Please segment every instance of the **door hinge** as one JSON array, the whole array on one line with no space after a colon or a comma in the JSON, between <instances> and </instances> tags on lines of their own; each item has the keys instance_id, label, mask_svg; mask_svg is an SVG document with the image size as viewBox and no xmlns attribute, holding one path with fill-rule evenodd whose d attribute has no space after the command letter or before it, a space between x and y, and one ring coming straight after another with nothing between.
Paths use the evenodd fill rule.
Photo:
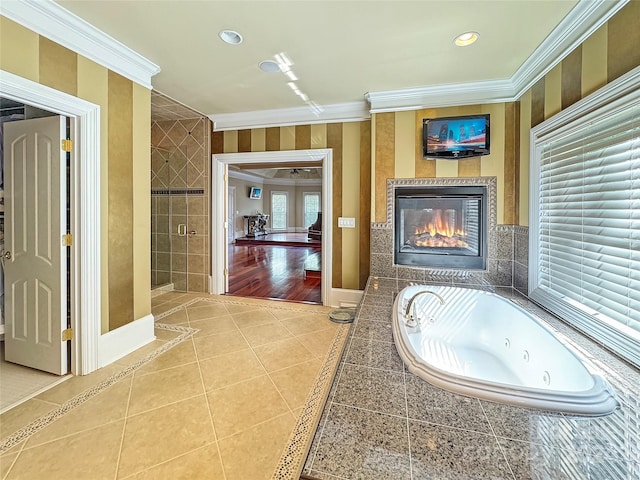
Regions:
<instances>
[{"instance_id":1,"label":"door hinge","mask_svg":"<svg viewBox=\"0 0 640 480\"><path fill-rule=\"evenodd\" d=\"M223 274L224 272L224 276L228 276L228 270L229 269L225 268Z\"/></svg>"},{"instance_id":2,"label":"door hinge","mask_svg":"<svg viewBox=\"0 0 640 480\"><path fill-rule=\"evenodd\" d=\"M62 237L62 245L68 247L72 246L73 244L73 235L69 233L70 234L64 234Z\"/></svg>"},{"instance_id":3,"label":"door hinge","mask_svg":"<svg viewBox=\"0 0 640 480\"><path fill-rule=\"evenodd\" d=\"M68 341L73 339L73 330L72 328L68 328L68 329L63 330L61 336L61 341Z\"/></svg>"},{"instance_id":4,"label":"door hinge","mask_svg":"<svg viewBox=\"0 0 640 480\"><path fill-rule=\"evenodd\" d=\"M70 139L62 139L62 150L66 152L71 152L73 148L73 141Z\"/></svg>"}]
</instances>

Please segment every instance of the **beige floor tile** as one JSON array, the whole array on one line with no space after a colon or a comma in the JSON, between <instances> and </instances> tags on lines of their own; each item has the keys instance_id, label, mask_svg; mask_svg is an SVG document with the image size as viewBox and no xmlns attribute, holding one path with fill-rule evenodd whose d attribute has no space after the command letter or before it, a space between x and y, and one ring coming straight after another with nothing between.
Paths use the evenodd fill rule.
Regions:
<instances>
[{"instance_id":1,"label":"beige floor tile","mask_svg":"<svg viewBox=\"0 0 640 480\"><path fill-rule=\"evenodd\" d=\"M284 398L291 410L299 408L304 405L315 382L323 362L319 358L275 372L269 374L276 387Z\"/></svg>"},{"instance_id":2,"label":"beige floor tile","mask_svg":"<svg viewBox=\"0 0 640 480\"><path fill-rule=\"evenodd\" d=\"M123 370L123 365L111 364L87 375L81 376L76 376L51 389L44 392L36 397L37 399L58 404L60 405L86 390L91 388L106 379Z\"/></svg>"},{"instance_id":3,"label":"beige floor tile","mask_svg":"<svg viewBox=\"0 0 640 480\"><path fill-rule=\"evenodd\" d=\"M290 318L302 316L308 312L301 311L297 309L293 310L294 309L289 309L269 308L270 312L279 320L284 320Z\"/></svg>"},{"instance_id":4,"label":"beige floor tile","mask_svg":"<svg viewBox=\"0 0 640 480\"><path fill-rule=\"evenodd\" d=\"M30 437L26 446L29 448L72 435L120 420L125 418L131 386L132 377L128 376L69 412Z\"/></svg>"},{"instance_id":5,"label":"beige floor tile","mask_svg":"<svg viewBox=\"0 0 640 480\"><path fill-rule=\"evenodd\" d=\"M251 311L234 314L232 316L237 326L242 330L260 325L262 325L279 322L271 313L268 309L259 309Z\"/></svg>"},{"instance_id":6,"label":"beige floor tile","mask_svg":"<svg viewBox=\"0 0 640 480\"><path fill-rule=\"evenodd\" d=\"M174 291L168 292L157 296L152 298L152 306L156 306L164 303L171 302L184 302L189 298L189 294L182 292Z\"/></svg>"},{"instance_id":7,"label":"beige floor tile","mask_svg":"<svg viewBox=\"0 0 640 480\"><path fill-rule=\"evenodd\" d=\"M295 425L295 420L291 414L287 413L251 428L231 437L220 440L219 444L222 461L227 480L267 480L271 478L283 451L286 443Z\"/></svg>"},{"instance_id":8,"label":"beige floor tile","mask_svg":"<svg viewBox=\"0 0 640 480\"><path fill-rule=\"evenodd\" d=\"M200 302L187 308L187 315L190 322L209 318L213 318L230 314L224 305L206 302Z\"/></svg>"},{"instance_id":9,"label":"beige floor tile","mask_svg":"<svg viewBox=\"0 0 640 480\"><path fill-rule=\"evenodd\" d=\"M124 420L116 422L29 449L24 448L5 480L22 479L45 479L49 480L88 479L97 480L102 479L114 480Z\"/></svg>"},{"instance_id":10,"label":"beige floor tile","mask_svg":"<svg viewBox=\"0 0 640 480\"><path fill-rule=\"evenodd\" d=\"M127 418L120 460L118 476L123 477L142 471L206 445L215 442L215 438L205 397L203 395Z\"/></svg>"},{"instance_id":11,"label":"beige floor tile","mask_svg":"<svg viewBox=\"0 0 640 480\"><path fill-rule=\"evenodd\" d=\"M161 303L154 307L152 307L152 314L155 316L163 314L168 311L174 308L181 306L184 302L180 302L168 301L170 302ZM157 319L155 319L159 321L161 320Z\"/></svg>"},{"instance_id":12,"label":"beige floor tile","mask_svg":"<svg viewBox=\"0 0 640 480\"><path fill-rule=\"evenodd\" d=\"M200 362L200 367L206 390L208 391L220 388L252 378L265 375L266 371L251 349L243 350L211 358Z\"/></svg>"},{"instance_id":13,"label":"beige floor tile","mask_svg":"<svg viewBox=\"0 0 640 480\"><path fill-rule=\"evenodd\" d=\"M291 338L293 336L289 330L283 326L279 321L275 323L271 323L244 328L242 332L248 343L253 347L262 345L287 338Z\"/></svg>"},{"instance_id":14,"label":"beige floor tile","mask_svg":"<svg viewBox=\"0 0 640 480\"><path fill-rule=\"evenodd\" d=\"M318 358L324 358L328 352L336 336L337 332L333 329L327 329L295 337L310 351Z\"/></svg>"},{"instance_id":15,"label":"beige floor tile","mask_svg":"<svg viewBox=\"0 0 640 480\"><path fill-rule=\"evenodd\" d=\"M238 314L256 310L260 309L260 305L255 303L251 304L251 302L246 302L242 304L225 303L225 305L230 314ZM237 299L244 302L245 299Z\"/></svg>"},{"instance_id":16,"label":"beige floor tile","mask_svg":"<svg viewBox=\"0 0 640 480\"><path fill-rule=\"evenodd\" d=\"M4 479L9 471L18 455L19 451L11 454L4 455L0 457L0 478Z\"/></svg>"},{"instance_id":17,"label":"beige floor tile","mask_svg":"<svg viewBox=\"0 0 640 480\"><path fill-rule=\"evenodd\" d=\"M136 376L138 376L158 371L165 369L196 362L197 359L193 342L189 337L164 353L140 367L136 372Z\"/></svg>"},{"instance_id":18,"label":"beige floor tile","mask_svg":"<svg viewBox=\"0 0 640 480\"><path fill-rule=\"evenodd\" d=\"M193 341L195 345L199 361L205 359L215 356L221 355L249 348L248 344L245 340L240 331L231 331L224 333L195 338Z\"/></svg>"},{"instance_id":19,"label":"beige floor tile","mask_svg":"<svg viewBox=\"0 0 640 480\"><path fill-rule=\"evenodd\" d=\"M223 388L209 392L208 396L211 407L216 433L219 439L227 437L289 411L288 407L269 378L265 375Z\"/></svg>"},{"instance_id":20,"label":"beige floor tile","mask_svg":"<svg viewBox=\"0 0 640 480\"><path fill-rule=\"evenodd\" d=\"M136 375L133 379L128 415L134 415L138 413L160 407L205 393L197 363L192 363L140 376Z\"/></svg>"},{"instance_id":21,"label":"beige floor tile","mask_svg":"<svg viewBox=\"0 0 640 480\"><path fill-rule=\"evenodd\" d=\"M189 326L200 330L193 336L200 337L215 334L225 333L231 331L237 331L238 329L231 315L224 315L213 318L193 321L189 321Z\"/></svg>"},{"instance_id":22,"label":"beige floor tile","mask_svg":"<svg viewBox=\"0 0 640 480\"><path fill-rule=\"evenodd\" d=\"M184 325L188 324L188 318L187 314L186 309L181 309L168 315L164 316L160 318L156 318L156 323L162 323L172 325Z\"/></svg>"},{"instance_id":23,"label":"beige floor tile","mask_svg":"<svg viewBox=\"0 0 640 480\"><path fill-rule=\"evenodd\" d=\"M130 366L138 362L147 358L150 354L154 352L159 348L163 346L167 342L156 340L119 359L115 361L113 365L119 365L122 369Z\"/></svg>"},{"instance_id":24,"label":"beige floor tile","mask_svg":"<svg viewBox=\"0 0 640 480\"><path fill-rule=\"evenodd\" d=\"M29 424L40 417L59 407L59 405L34 398L23 403L0 415L0 440L4 440L10 435Z\"/></svg>"},{"instance_id":25,"label":"beige floor tile","mask_svg":"<svg viewBox=\"0 0 640 480\"><path fill-rule=\"evenodd\" d=\"M166 341L164 342L169 341L174 339L182 333L173 331L170 330L166 330L158 328L155 328L154 334L155 334L157 340Z\"/></svg>"},{"instance_id":26,"label":"beige floor tile","mask_svg":"<svg viewBox=\"0 0 640 480\"><path fill-rule=\"evenodd\" d=\"M11 455L17 453L19 453L26 442L26 440L25 440L18 443L12 447L3 452L0 456L0 458L1 458L6 455Z\"/></svg>"},{"instance_id":27,"label":"beige floor tile","mask_svg":"<svg viewBox=\"0 0 640 480\"><path fill-rule=\"evenodd\" d=\"M224 480L224 476L218 448L216 444L211 444L178 457L127 478L138 480L176 479L193 480L199 479L216 480Z\"/></svg>"},{"instance_id":28,"label":"beige floor tile","mask_svg":"<svg viewBox=\"0 0 640 480\"><path fill-rule=\"evenodd\" d=\"M330 328L330 320L328 320L327 316L323 314L309 314L282 320L282 323L295 335L302 335L325 329Z\"/></svg>"},{"instance_id":29,"label":"beige floor tile","mask_svg":"<svg viewBox=\"0 0 640 480\"><path fill-rule=\"evenodd\" d=\"M291 338L275 342L253 348L256 354L268 372L279 370L300 363L313 359L315 356L295 338Z\"/></svg>"}]
</instances>

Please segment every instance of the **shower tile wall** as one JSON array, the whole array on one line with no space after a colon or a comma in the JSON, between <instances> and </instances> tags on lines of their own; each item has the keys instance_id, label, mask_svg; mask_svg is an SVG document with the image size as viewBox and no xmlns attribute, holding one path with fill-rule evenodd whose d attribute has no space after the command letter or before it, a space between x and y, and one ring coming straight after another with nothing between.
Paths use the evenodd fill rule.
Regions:
<instances>
[{"instance_id":1,"label":"shower tile wall","mask_svg":"<svg viewBox=\"0 0 640 480\"><path fill-rule=\"evenodd\" d=\"M208 292L209 264L209 217L208 213L210 174L209 164L210 150L210 121L206 118L197 118L189 120L161 121L152 121L151 140L152 172L151 189L187 189L188 194L152 195L152 285L157 286L172 282L178 291ZM179 236L178 224L186 224L187 236ZM199 188L203 193L194 193Z\"/></svg>"}]
</instances>

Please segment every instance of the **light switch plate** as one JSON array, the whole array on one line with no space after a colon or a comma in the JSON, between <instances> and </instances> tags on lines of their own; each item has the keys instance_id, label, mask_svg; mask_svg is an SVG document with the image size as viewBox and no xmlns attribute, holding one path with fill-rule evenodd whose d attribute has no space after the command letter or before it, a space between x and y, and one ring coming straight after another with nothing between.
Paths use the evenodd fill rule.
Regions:
<instances>
[{"instance_id":1,"label":"light switch plate","mask_svg":"<svg viewBox=\"0 0 640 480\"><path fill-rule=\"evenodd\" d=\"M338 227L341 228L355 228L355 218L347 217L339 217L338 220Z\"/></svg>"}]
</instances>

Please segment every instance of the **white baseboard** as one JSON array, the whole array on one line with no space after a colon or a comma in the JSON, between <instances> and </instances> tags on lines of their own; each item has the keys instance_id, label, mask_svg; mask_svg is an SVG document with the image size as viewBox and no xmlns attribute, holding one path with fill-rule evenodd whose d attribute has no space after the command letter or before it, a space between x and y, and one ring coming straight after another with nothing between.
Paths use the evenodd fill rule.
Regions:
<instances>
[{"instance_id":1,"label":"white baseboard","mask_svg":"<svg viewBox=\"0 0 640 480\"><path fill-rule=\"evenodd\" d=\"M358 305L362 297L364 292L360 290L338 289L332 287L330 294L330 306L335 307L354 307Z\"/></svg>"},{"instance_id":2,"label":"white baseboard","mask_svg":"<svg viewBox=\"0 0 640 480\"><path fill-rule=\"evenodd\" d=\"M104 367L125 356L143 346L155 340L154 327L154 316L150 314L100 336L98 351L98 368Z\"/></svg>"}]
</instances>

